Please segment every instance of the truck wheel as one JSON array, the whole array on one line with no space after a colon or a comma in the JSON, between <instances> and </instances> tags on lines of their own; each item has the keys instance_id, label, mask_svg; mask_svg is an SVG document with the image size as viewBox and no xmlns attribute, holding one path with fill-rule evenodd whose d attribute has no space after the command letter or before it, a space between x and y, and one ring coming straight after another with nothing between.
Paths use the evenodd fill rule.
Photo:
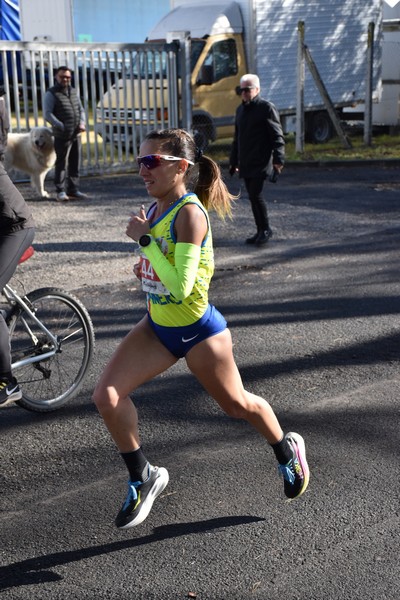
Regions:
<instances>
[{"instance_id":1,"label":"truck wheel","mask_svg":"<svg viewBox=\"0 0 400 600\"><path fill-rule=\"evenodd\" d=\"M333 125L328 113L324 111L319 111L321 112L314 113L308 118L307 135L308 141L315 143L325 143L331 139L333 135Z\"/></svg>"},{"instance_id":2,"label":"truck wheel","mask_svg":"<svg viewBox=\"0 0 400 600\"><path fill-rule=\"evenodd\" d=\"M193 126L193 135L197 148L198 148L204 152L208 147L209 143L209 140L206 131L205 127L195 124Z\"/></svg>"}]
</instances>

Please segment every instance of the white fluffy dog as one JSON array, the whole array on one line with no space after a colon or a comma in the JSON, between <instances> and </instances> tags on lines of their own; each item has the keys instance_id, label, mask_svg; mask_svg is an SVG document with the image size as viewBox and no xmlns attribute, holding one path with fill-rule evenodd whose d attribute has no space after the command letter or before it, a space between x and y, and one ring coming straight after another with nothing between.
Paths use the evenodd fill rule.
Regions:
<instances>
[{"instance_id":1,"label":"white fluffy dog","mask_svg":"<svg viewBox=\"0 0 400 600\"><path fill-rule=\"evenodd\" d=\"M9 133L5 154L5 161L4 165L6 170L14 169L18 169L30 175L32 188L36 190L39 195L46 198L50 195L45 191L44 186L45 177L49 171L54 165L56 159L56 155L54 149L54 140L51 129L46 127L35 127L26 133Z\"/></svg>"}]
</instances>

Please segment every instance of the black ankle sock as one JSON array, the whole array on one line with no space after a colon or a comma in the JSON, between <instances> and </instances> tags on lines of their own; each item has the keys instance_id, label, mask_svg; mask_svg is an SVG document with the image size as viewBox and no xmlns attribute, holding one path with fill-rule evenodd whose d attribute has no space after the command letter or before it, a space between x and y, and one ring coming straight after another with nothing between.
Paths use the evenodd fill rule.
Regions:
<instances>
[{"instance_id":1,"label":"black ankle sock","mask_svg":"<svg viewBox=\"0 0 400 600\"><path fill-rule=\"evenodd\" d=\"M281 441L271 445L279 464L286 464L293 458L293 454L292 449L285 436L284 436Z\"/></svg>"},{"instance_id":2,"label":"black ankle sock","mask_svg":"<svg viewBox=\"0 0 400 600\"><path fill-rule=\"evenodd\" d=\"M4 373L0 374L0 381L11 383L15 381L16 381L13 377L12 373L10 372L6 372L8 373Z\"/></svg>"},{"instance_id":3,"label":"black ankle sock","mask_svg":"<svg viewBox=\"0 0 400 600\"><path fill-rule=\"evenodd\" d=\"M147 480L148 476L148 462L141 448L134 451L126 453L121 453L121 457L122 457L128 469L131 481L143 481Z\"/></svg>"}]
</instances>

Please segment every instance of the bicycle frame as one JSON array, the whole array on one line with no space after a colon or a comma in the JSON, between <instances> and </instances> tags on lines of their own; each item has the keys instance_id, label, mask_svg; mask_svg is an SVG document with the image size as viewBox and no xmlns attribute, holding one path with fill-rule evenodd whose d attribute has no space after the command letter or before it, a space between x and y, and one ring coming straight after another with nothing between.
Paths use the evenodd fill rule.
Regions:
<instances>
[{"instance_id":1,"label":"bicycle frame","mask_svg":"<svg viewBox=\"0 0 400 600\"><path fill-rule=\"evenodd\" d=\"M42 361L55 355L58 350L59 345L58 340L45 326L36 316L29 307L28 305L9 284L6 284L2 291L2 292L8 303L12 307L13 303L18 304L48 337L54 345L54 350L35 356L20 360L12 364L12 368L13 370L26 365ZM38 340L32 331L25 319L22 316L22 321L34 344L38 344Z\"/></svg>"},{"instance_id":2,"label":"bicycle frame","mask_svg":"<svg viewBox=\"0 0 400 600\"><path fill-rule=\"evenodd\" d=\"M71 293L56 287L46 287L35 289L21 295L7 283L0 292L4 297L4 306L0 310L8 327L11 349L12 371L16 370L23 389L20 399L16 400L16 404L27 410L43 413L53 411L63 406L77 395L81 389L87 372L91 365L95 343L94 327L87 309L79 299ZM19 263L23 262L32 256L34 247L29 247L20 258Z\"/></svg>"}]
</instances>

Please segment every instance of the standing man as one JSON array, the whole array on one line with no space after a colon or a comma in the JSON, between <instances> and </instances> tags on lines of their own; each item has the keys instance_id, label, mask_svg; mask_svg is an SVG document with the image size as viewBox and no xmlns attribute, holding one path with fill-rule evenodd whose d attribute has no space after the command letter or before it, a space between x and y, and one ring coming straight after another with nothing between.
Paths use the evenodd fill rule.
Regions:
<instances>
[{"instance_id":1,"label":"standing man","mask_svg":"<svg viewBox=\"0 0 400 600\"><path fill-rule=\"evenodd\" d=\"M87 195L79 191L79 170L81 141L80 134L86 129L85 122L85 113L80 99L76 91L71 85L71 70L65 66L59 66L55 75L56 84L46 92L44 100L44 117L52 126L56 156L55 171L55 184L58 201L67 201L71 199L88 199Z\"/></svg>"},{"instance_id":2,"label":"standing man","mask_svg":"<svg viewBox=\"0 0 400 600\"><path fill-rule=\"evenodd\" d=\"M253 73L241 76L240 85L236 90L242 99L242 104L236 109L235 132L231 153L229 171L232 176L238 170L239 177L244 179L256 225L257 231L254 235L246 239L246 243L260 246L267 243L272 234L269 224L266 204L263 194L264 183L270 170L271 158L274 171L279 174L283 167L285 155L285 143L279 113L273 104L261 98L259 77Z\"/></svg>"}]
</instances>

